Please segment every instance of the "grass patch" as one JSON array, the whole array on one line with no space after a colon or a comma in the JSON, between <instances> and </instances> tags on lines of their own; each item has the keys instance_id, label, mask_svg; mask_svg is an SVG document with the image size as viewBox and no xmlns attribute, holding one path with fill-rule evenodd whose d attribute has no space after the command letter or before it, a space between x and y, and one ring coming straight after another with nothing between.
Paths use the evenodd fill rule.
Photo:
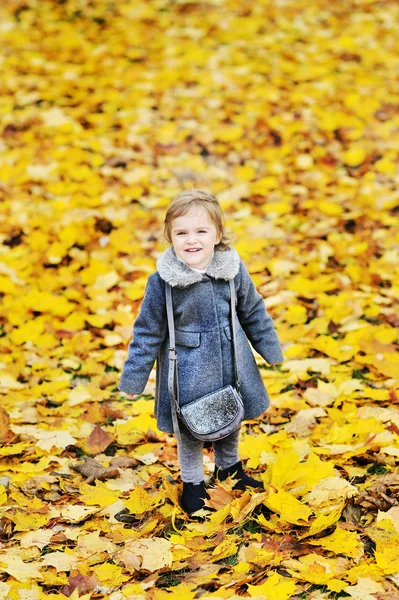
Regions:
<instances>
[{"instance_id":1,"label":"grass patch","mask_svg":"<svg viewBox=\"0 0 399 600\"><path fill-rule=\"evenodd\" d=\"M384 465L376 463L374 463L367 469L367 473L371 474L372 475L382 475L388 472L390 472L390 468Z\"/></svg>"},{"instance_id":2,"label":"grass patch","mask_svg":"<svg viewBox=\"0 0 399 600\"><path fill-rule=\"evenodd\" d=\"M159 578L156 583L156 587L161 588L165 588L174 587L180 584L184 579L184 575L191 571L187 567L186 569L182 569L178 571L170 571L162 574Z\"/></svg>"}]
</instances>

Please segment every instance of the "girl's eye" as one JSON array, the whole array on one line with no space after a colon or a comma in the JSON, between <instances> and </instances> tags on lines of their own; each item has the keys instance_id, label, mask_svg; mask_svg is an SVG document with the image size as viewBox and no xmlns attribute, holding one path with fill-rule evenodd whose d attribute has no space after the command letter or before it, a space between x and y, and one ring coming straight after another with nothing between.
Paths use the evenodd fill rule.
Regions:
<instances>
[{"instance_id":1,"label":"girl's eye","mask_svg":"<svg viewBox=\"0 0 399 600\"><path fill-rule=\"evenodd\" d=\"M206 233L206 231L204 230L199 230L199 233Z\"/></svg>"},{"instance_id":2,"label":"girl's eye","mask_svg":"<svg viewBox=\"0 0 399 600\"><path fill-rule=\"evenodd\" d=\"M176 234L179 236L184 235L185 235L185 232L180 232Z\"/></svg>"}]
</instances>

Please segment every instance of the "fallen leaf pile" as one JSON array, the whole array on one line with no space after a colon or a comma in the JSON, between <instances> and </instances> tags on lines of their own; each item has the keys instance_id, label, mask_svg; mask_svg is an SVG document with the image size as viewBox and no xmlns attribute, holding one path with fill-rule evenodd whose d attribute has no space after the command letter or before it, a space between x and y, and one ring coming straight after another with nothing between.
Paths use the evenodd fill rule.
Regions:
<instances>
[{"instance_id":1,"label":"fallen leaf pile","mask_svg":"<svg viewBox=\"0 0 399 600\"><path fill-rule=\"evenodd\" d=\"M399 6L395 0L281 0L151 0L4 0L0 6L1 80L0 109L0 299L0 597L22 600L77 598L133 599L256 598L267 600L304 600L348 597L358 600L399 599L399 39L397 33ZM232 491L233 480L215 484L200 520L188 519L178 506L181 487L174 438L157 430L153 412L154 372L143 395L133 403L116 389L147 279L166 244L162 234L163 213L171 199L184 188L206 188L219 196L237 250L245 261L276 325L286 362L271 368L255 355L273 403L263 418L243 424L239 453L249 472L265 483L262 493ZM210 478L214 468L212 448L204 450L205 474Z\"/></svg>"}]
</instances>

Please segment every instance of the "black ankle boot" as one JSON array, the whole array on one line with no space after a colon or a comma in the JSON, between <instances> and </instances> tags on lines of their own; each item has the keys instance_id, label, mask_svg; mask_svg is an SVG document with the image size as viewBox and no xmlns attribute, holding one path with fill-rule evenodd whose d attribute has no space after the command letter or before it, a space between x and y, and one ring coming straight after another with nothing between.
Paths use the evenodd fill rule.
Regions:
<instances>
[{"instance_id":1,"label":"black ankle boot","mask_svg":"<svg viewBox=\"0 0 399 600\"><path fill-rule=\"evenodd\" d=\"M202 483L196 484L183 482L183 490L181 498L181 506L185 512L189 515L204 507L204 499L209 497L206 490L204 481L200 482Z\"/></svg>"},{"instance_id":2,"label":"black ankle boot","mask_svg":"<svg viewBox=\"0 0 399 600\"><path fill-rule=\"evenodd\" d=\"M241 461L232 466L226 469L219 469L215 471L215 476L221 481L225 481L230 475L234 479L238 479L237 483L232 487L235 489L244 491L248 487L259 488L263 488L263 483L251 477L244 472Z\"/></svg>"}]
</instances>

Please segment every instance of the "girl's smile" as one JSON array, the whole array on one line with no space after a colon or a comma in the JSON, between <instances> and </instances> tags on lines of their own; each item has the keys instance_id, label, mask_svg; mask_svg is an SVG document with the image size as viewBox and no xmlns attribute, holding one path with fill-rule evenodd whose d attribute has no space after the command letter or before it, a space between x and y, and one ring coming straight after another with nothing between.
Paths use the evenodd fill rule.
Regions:
<instances>
[{"instance_id":1,"label":"girl's smile","mask_svg":"<svg viewBox=\"0 0 399 600\"><path fill-rule=\"evenodd\" d=\"M176 255L187 263L191 267L202 270L205 269L212 259L215 245L219 243L220 238L215 225L204 207L194 205L186 214L176 218L172 221L171 234L172 242Z\"/></svg>"}]
</instances>

